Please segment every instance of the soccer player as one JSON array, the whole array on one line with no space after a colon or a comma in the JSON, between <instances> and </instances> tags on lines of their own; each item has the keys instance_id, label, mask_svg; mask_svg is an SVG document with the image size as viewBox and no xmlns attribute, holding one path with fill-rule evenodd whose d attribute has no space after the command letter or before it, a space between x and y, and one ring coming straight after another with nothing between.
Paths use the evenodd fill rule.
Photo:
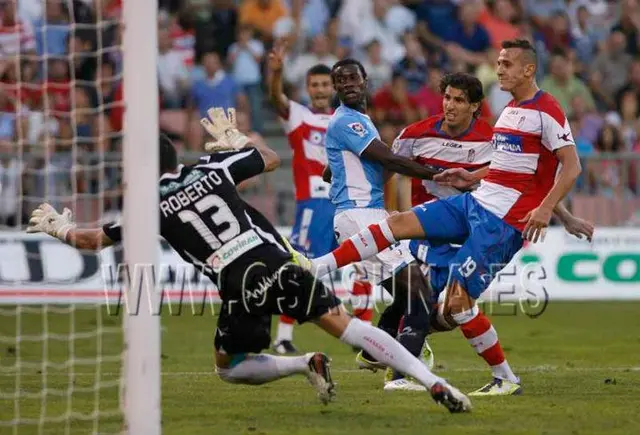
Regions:
<instances>
[{"instance_id":1,"label":"soccer player","mask_svg":"<svg viewBox=\"0 0 640 435\"><path fill-rule=\"evenodd\" d=\"M385 180L393 172L429 180L438 171L401 156L393 154L389 146L381 141L377 130L370 118L365 114L367 75L362 65L356 60L347 58L337 62L332 69L332 81L341 104L332 117L326 132L326 146L329 164L326 173L331 179L330 197L336 208L333 224L338 241L343 242L369 225L389 216L384 207L383 193ZM408 249L408 243L400 243L378 253L375 257L361 263L357 266L366 279L374 285L379 284L404 305L410 308L404 324L414 332L399 335L398 339L415 357L420 354L428 328L427 303L422 300L429 294L428 285L418 267L409 267L415 262ZM364 350L357 355L356 360L360 367L375 370L384 367ZM396 337L398 327L397 322L393 328L385 331Z\"/></svg>"},{"instance_id":2,"label":"soccer player","mask_svg":"<svg viewBox=\"0 0 640 435\"><path fill-rule=\"evenodd\" d=\"M365 349L377 359L416 378L428 388L434 400L453 412L467 412L472 408L468 398L437 376L389 335L346 314L337 298L307 271L303 270L293 259L290 248L283 245L275 229L262 216L260 226L255 223L237 192L236 185L246 179L277 168L279 161L277 154L265 145L252 144L249 139L237 130L220 107L209 111L210 120L203 117L202 124L217 141L207 145L207 149L235 149L206 156L193 166L179 165L174 145L163 135L160 141L159 217L161 234L183 259L197 267L217 285L222 299L222 305L214 340L216 372L226 382L252 385L261 384L296 374L305 375L317 391L322 402L328 403L334 395L334 384L331 377L328 357L319 352L298 356L273 356L259 353L270 345L270 317L274 314L287 314L301 323L310 321L347 344ZM99 249L122 240L122 230L119 224L108 224L101 228L80 229L72 222L71 212L67 209L61 214L47 204L42 204L32 214L27 232L44 232L80 249Z\"/></svg>"},{"instance_id":3,"label":"soccer player","mask_svg":"<svg viewBox=\"0 0 640 435\"><path fill-rule=\"evenodd\" d=\"M543 238L551 217L580 174L581 168L567 119L555 98L539 89L535 81L537 62L535 49L525 40L504 41L499 57L497 73L501 89L510 92L513 99L501 114L494 128L492 161L488 167L472 172L459 168L447 170L433 178L456 188L465 189L480 181L480 185L476 191L425 203L372 225L353 236L330 254L311 261L311 269L318 274L329 272L350 263L367 259L401 240L412 239L425 239L432 245L451 243L462 244L451 261L451 273L439 311L443 316L459 325L466 337L485 327L479 319L475 301L489 285L493 276L513 258L527 239L534 243ZM494 380L477 392L487 395L502 394L504 390L517 389L518 379L511 379L508 372L497 367Z\"/></svg>"},{"instance_id":4,"label":"soccer player","mask_svg":"<svg viewBox=\"0 0 640 435\"><path fill-rule=\"evenodd\" d=\"M332 106L333 88L331 81L331 68L322 64L315 65L307 71L306 78L307 92L311 100L310 108L289 99L283 92L282 76L283 76L285 48L284 44L276 44L268 59L268 84L270 101L278 114L293 153L293 175L296 203L296 212L291 237L291 245L310 259L329 253L338 245L333 233L333 217L336 209L329 198L330 184L322 179L323 171L327 164L325 145L325 134L333 110ZM298 352L293 343L293 329L294 319L284 315L279 318L277 333L273 346L274 350L281 354L289 354ZM363 283L355 282L354 287L354 294L370 292L370 287ZM372 309L366 309L362 312L354 311L355 315L362 320L371 321Z\"/></svg>"}]
</instances>

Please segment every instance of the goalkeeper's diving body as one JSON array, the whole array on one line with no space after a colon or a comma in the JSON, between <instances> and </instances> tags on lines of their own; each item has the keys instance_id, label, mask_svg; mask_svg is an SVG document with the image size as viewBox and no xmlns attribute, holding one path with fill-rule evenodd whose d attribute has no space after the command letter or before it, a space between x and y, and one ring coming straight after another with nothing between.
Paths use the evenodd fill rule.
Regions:
<instances>
[{"instance_id":1,"label":"goalkeeper's diving body","mask_svg":"<svg viewBox=\"0 0 640 435\"><path fill-rule=\"evenodd\" d=\"M365 350L378 361L412 377L425 386L434 400L452 412L469 412L472 404L465 395L434 374L390 335L347 314L338 298L308 271L301 267L293 250L266 219L240 199L235 186L244 180L264 172L274 171L280 164L279 156L265 145L254 144L237 130L233 121L222 109L215 108L200 122L216 141L206 144L206 150L224 151L204 156L194 166L178 165L176 149L168 138L160 136L160 233L183 259L197 267L215 283L220 290L222 305L215 336L215 359L217 375L225 382L258 385L296 374L304 375L317 390L319 399L326 404L335 396L335 387L331 377L329 357L317 351L300 356L276 356L260 353L270 345L271 315L287 314L301 323L310 321L345 343ZM45 232L79 249L97 250L121 241L123 232L119 224L107 224L101 228L81 229L75 226L68 208L61 214L48 204L43 204L33 211L27 232Z\"/></svg>"}]
</instances>

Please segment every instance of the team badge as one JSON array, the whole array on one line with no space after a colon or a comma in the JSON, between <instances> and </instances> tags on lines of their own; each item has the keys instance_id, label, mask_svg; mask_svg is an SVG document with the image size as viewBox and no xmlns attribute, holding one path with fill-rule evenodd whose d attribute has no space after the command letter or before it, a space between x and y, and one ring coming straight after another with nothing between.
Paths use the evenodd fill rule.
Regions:
<instances>
[{"instance_id":1,"label":"team badge","mask_svg":"<svg viewBox=\"0 0 640 435\"><path fill-rule=\"evenodd\" d=\"M474 149L470 149L468 152L467 159L468 162L473 162L475 159L475 151Z\"/></svg>"},{"instance_id":2,"label":"team badge","mask_svg":"<svg viewBox=\"0 0 640 435\"><path fill-rule=\"evenodd\" d=\"M355 133L361 137L364 137L367 132L367 131L361 123L357 122L349 124L348 123L348 127L352 129Z\"/></svg>"},{"instance_id":3,"label":"team badge","mask_svg":"<svg viewBox=\"0 0 640 435\"><path fill-rule=\"evenodd\" d=\"M518 122L517 127L519 129L521 128L524 123L526 119L526 117L525 116L521 116Z\"/></svg>"}]
</instances>

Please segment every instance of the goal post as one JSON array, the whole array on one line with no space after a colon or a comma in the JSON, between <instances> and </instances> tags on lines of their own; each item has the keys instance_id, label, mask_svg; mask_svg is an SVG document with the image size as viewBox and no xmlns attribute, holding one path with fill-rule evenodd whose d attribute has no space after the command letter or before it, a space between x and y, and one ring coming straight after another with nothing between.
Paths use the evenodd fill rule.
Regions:
<instances>
[{"instance_id":1,"label":"goal post","mask_svg":"<svg viewBox=\"0 0 640 435\"><path fill-rule=\"evenodd\" d=\"M158 142L159 138L159 110L157 68L157 0L123 0L123 84L125 111L124 120L123 164L124 176L123 235L125 261L131 271L142 270L150 274L151 281L144 279L132 281L125 288L127 301L136 301L141 298L138 310L124 309L123 314L125 346L123 388L123 402L126 434L135 435L160 435L161 429L160 318L152 308L157 302L149 300L150 304L144 303L147 298L159 297L153 288L143 288L155 278L158 254L159 210L158 182L159 174Z\"/></svg>"}]
</instances>

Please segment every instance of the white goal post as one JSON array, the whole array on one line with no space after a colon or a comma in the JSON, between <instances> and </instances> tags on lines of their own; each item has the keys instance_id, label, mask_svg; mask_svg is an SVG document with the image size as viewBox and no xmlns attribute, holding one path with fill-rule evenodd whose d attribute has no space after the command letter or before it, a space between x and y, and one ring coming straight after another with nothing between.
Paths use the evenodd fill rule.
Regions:
<instances>
[{"instance_id":1,"label":"white goal post","mask_svg":"<svg viewBox=\"0 0 640 435\"><path fill-rule=\"evenodd\" d=\"M124 30L123 37L123 61L124 99L125 107L123 157L124 179L123 232L125 260L131 271L141 267L154 278L158 259L159 209L158 185L159 171L158 141L159 115L157 68L157 0L124 0L123 11ZM126 289L125 301L141 297L139 309L134 312L126 308L123 313L125 344L123 399L126 433L133 435L159 435L161 430L160 327L160 318L151 307L156 301L144 304L145 296L156 297L155 288L136 288L151 281L135 280Z\"/></svg>"}]
</instances>

